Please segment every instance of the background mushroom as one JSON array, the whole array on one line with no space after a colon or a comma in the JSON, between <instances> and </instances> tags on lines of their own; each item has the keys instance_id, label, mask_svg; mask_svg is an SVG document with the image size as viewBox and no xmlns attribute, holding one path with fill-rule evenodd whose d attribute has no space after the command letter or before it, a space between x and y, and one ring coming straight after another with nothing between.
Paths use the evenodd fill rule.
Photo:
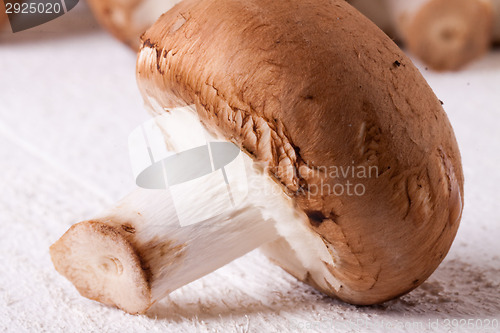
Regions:
<instances>
[{"instance_id":1,"label":"background mushroom","mask_svg":"<svg viewBox=\"0 0 500 333\"><path fill-rule=\"evenodd\" d=\"M185 0L163 15L145 34L137 65L138 83L145 100L154 114L168 113L172 129L165 128L166 141L174 150L198 136L178 129L201 121L208 134L217 139L235 142L247 155L247 178L258 190L250 192L244 205L226 215L188 229L177 227L164 192L137 190L99 218L75 225L50 248L55 268L70 280L84 296L117 306L131 313L145 312L151 304L171 291L260 245L271 259L299 279L330 295L354 304L374 304L396 297L417 287L434 271L448 251L458 228L463 202L463 177L459 153L452 129L439 101L413 64L383 32L343 1L316 0L280 2L271 1ZM364 177L349 173L338 176L323 172L332 167L349 167L377 168L376 176ZM356 181L366 189L362 195L334 194L334 187ZM195 105L180 112L168 112L170 107Z\"/></svg>"},{"instance_id":2,"label":"background mushroom","mask_svg":"<svg viewBox=\"0 0 500 333\"><path fill-rule=\"evenodd\" d=\"M430 67L437 70L456 70L483 55L489 50L493 36L492 30L496 15L492 9L492 3L498 0L424 0L412 1L384 0L378 1L354 0L349 2L370 18L389 35L405 43L409 50ZM498 27L494 37L498 39Z\"/></svg>"},{"instance_id":3,"label":"background mushroom","mask_svg":"<svg viewBox=\"0 0 500 333\"><path fill-rule=\"evenodd\" d=\"M97 20L116 37L128 45L136 51L140 45L140 37L158 18L163 13L167 11L173 6L181 0L87 0Z\"/></svg>"},{"instance_id":4,"label":"background mushroom","mask_svg":"<svg viewBox=\"0 0 500 333\"><path fill-rule=\"evenodd\" d=\"M6 13L5 5L3 1L1 1L0 4L0 29L4 24L6 21L7 23L8 17Z\"/></svg>"},{"instance_id":5,"label":"background mushroom","mask_svg":"<svg viewBox=\"0 0 500 333\"><path fill-rule=\"evenodd\" d=\"M391 6L393 18L397 28L402 37L406 42L409 50L431 67L438 70L453 70L458 69L473 60L483 55L489 50L492 38L493 16L491 2L480 0L440 0L403 2L394 0L388 0Z\"/></svg>"}]
</instances>

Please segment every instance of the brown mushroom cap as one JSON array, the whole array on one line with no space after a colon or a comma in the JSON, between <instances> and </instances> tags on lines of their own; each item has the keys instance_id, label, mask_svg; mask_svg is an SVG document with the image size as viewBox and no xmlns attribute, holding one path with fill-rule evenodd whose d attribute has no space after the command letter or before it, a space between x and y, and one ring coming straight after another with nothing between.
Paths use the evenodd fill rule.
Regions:
<instances>
[{"instance_id":1,"label":"brown mushroom cap","mask_svg":"<svg viewBox=\"0 0 500 333\"><path fill-rule=\"evenodd\" d=\"M185 0L164 15L145 33L137 67L138 82L144 98L165 107L195 103L200 119L207 129L225 137L268 166L271 175L281 182L287 192L310 218L310 227L320 235L331 252L335 264L327 267L342 285L338 288L321 288L324 292L355 304L370 304L382 302L407 292L421 284L436 268L449 250L459 225L463 202L463 177L460 155L452 128L439 101L414 65L384 33L344 1L314 0ZM294 254L285 252L286 244L277 242L266 247L266 252L273 260L300 279L317 286L325 278L308 272L303 274L294 268ZM377 167L378 172L370 178L328 177L321 169L343 166ZM335 195L331 190L335 185L350 180L363 184L367 192L361 196ZM315 194L313 188L324 189Z\"/></svg>"}]
</instances>

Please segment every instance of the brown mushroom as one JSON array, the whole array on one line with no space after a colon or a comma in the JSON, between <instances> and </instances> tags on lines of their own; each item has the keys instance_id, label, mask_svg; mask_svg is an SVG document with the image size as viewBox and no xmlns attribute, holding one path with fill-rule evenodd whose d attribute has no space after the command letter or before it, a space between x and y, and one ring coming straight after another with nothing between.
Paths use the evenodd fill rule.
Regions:
<instances>
[{"instance_id":1,"label":"brown mushroom","mask_svg":"<svg viewBox=\"0 0 500 333\"><path fill-rule=\"evenodd\" d=\"M139 49L140 43L140 37L161 15L172 7L181 0L88 0L88 3L99 23L107 29L117 38L135 50Z\"/></svg>"},{"instance_id":2,"label":"brown mushroom","mask_svg":"<svg viewBox=\"0 0 500 333\"><path fill-rule=\"evenodd\" d=\"M170 129L164 129L167 142L174 150L204 134L182 130L182 126L193 127L200 121L211 137L236 143L245 154L247 178L238 180L252 185L244 204L202 223L180 228L166 191L137 190L99 218L75 225L50 248L56 269L74 283L82 295L120 308L131 313L140 313L173 290L260 246L271 260L299 279L332 296L354 304L380 303L408 292L422 283L436 268L448 252L458 228L463 204L463 177L460 155L453 131L441 104L413 64L386 35L343 0L185 0L166 13L145 33L137 64L138 84L146 102L154 114L166 115ZM363 191L347 193L348 182L358 185ZM202 184L200 190L210 194L214 184ZM195 209L214 209L209 206L200 208L186 196Z\"/></svg>"}]
</instances>

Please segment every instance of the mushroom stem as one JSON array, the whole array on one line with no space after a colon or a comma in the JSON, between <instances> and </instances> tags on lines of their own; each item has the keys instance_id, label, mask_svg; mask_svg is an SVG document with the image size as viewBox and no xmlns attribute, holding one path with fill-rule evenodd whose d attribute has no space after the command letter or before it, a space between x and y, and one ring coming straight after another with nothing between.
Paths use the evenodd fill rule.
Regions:
<instances>
[{"instance_id":1,"label":"mushroom stem","mask_svg":"<svg viewBox=\"0 0 500 333\"><path fill-rule=\"evenodd\" d=\"M199 223L181 227L170 191L137 189L120 201L114 207L97 218L76 224L61 237L51 248L51 255L56 269L74 283L79 292L84 296L107 304L114 305L130 313L143 313L154 303L174 290L211 272L252 250L279 237L274 225L275 217L271 212L279 212L284 218L297 219L290 207L282 207L292 203L277 195L277 188L272 195L266 188L249 195L245 202L237 207ZM199 189L200 193L210 193L213 189L214 183L207 183L205 187ZM192 210L212 210L209 206L201 207L191 200ZM189 200L189 192L184 199Z\"/></svg>"},{"instance_id":2,"label":"mushroom stem","mask_svg":"<svg viewBox=\"0 0 500 333\"><path fill-rule=\"evenodd\" d=\"M482 55L489 49L492 35L493 15L491 0L417 0L411 1L387 0L397 32L406 43L410 50L432 68L438 70L455 70Z\"/></svg>"},{"instance_id":3,"label":"mushroom stem","mask_svg":"<svg viewBox=\"0 0 500 333\"><path fill-rule=\"evenodd\" d=\"M272 220L264 216L258 206L244 205L199 223L186 226L180 226L170 192L138 189L119 202L117 206L99 220L122 230L139 255L149 277L153 302L164 297L172 291L213 271L256 248L279 237ZM199 207L193 202L193 209L209 210L213 207ZM209 192L211 185L207 184L206 188L200 188L200 191Z\"/></svg>"},{"instance_id":4,"label":"mushroom stem","mask_svg":"<svg viewBox=\"0 0 500 333\"><path fill-rule=\"evenodd\" d=\"M71 281L83 296L118 307L130 313L143 313L154 303L174 290L207 274L262 245L278 239L283 232L278 233L277 221L283 221L301 236L308 217L296 208L292 200L283 191L282 187L265 173L263 168L244 153L240 153L240 167L227 166L226 175L229 183L223 182L216 172L166 190L137 189L97 218L74 225L51 248L51 256L57 270ZM195 129L200 126L190 112L182 109L179 114L174 110L162 117L161 125L171 149L179 150L197 142L202 134ZM226 206L228 186L233 190L233 205ZM191 166L185 165L187 173Z\"/></svg>"},{"instance_id":5,"label":"mushroom stem","mask_svg":"<svg viewBox=\"0 0 500 333\"><path fill-rule=\"evenodd\" d=\"M174 290L215 270L261 245L278 238L273 222L261 214L259 207L243 206L200 223L181 227L169 191L137 189L116 204L117 205L99 217L73 226L62 238L51 247L51 252L56 269L73 282L82 295L108 304L115 305L130 313L142 313L152 304ZM130 293L130 298L124 302L120 299L124 293ZM144 291L129 292L139 286L144 286ZM193 201L193 209L210 209L210 207L198 207ZM136 276L140 276L139 283Z\"/></svg>"}]
</instances>

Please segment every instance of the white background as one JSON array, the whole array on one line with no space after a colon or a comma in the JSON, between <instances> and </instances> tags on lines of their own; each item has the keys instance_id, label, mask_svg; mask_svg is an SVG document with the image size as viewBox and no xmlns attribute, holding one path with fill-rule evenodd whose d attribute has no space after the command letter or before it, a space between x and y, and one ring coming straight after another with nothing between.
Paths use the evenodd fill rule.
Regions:
<instances>
[{"instance_id":1,"label":"white background","mask_svg":"<svg viewBox=\"0 0 500 333\"><path fill-rule=\"evenodd\" d=\"M326 297L272 265L256 250L208 276L173 293L144 316L133 316L80 297L71 284L54 271L47 248L74 223L91 217L127 193L134 186L127 150L127 135L147 118L135 81L135 54L100 29L82 2L74 11L44 26L22 33L0 32L0 329L13 332L34 331L66 332L91 331L131 332L234 331L251 332L308 331L366 331L367 326L379 332L417 331L418 325L430 332L429 320L435 325L438 319L442 332L445 319L500 319L500 166L500 129L500 51L496 51L458 73L437 74L419 66L445 107L455 130L461 148L466 179L465 206L462 223L454 245L443 263L427 282L410 294L378 306L356 307ZM387 325L409 327L387 329Z\"/></svg>"}]
</instances>

